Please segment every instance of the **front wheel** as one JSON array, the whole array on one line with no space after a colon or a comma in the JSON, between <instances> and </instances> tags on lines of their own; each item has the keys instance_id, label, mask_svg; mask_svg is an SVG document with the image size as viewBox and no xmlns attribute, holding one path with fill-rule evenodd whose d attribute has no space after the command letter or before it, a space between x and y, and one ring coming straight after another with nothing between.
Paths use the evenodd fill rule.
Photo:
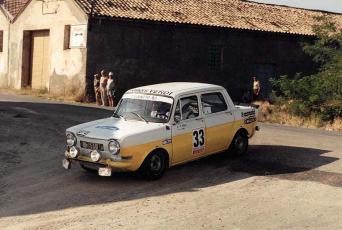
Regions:
<instances>
[{"instance_id":1,"label":"front wheel","mask_svg":"<svg viewBox=\"0 0 342 230\"><path fill-rule=\"evenodd\" d=\"M230 146L229 151L230 152L235 156L239 156L244 154L247 152L248 146L248 136L244 133L242 132L238 132L235 136Z\"/></svg>"},{"instance_id":2,"label":"front wheel","mask_svg":"<svg viewBox=\"0 0 342 230\"><path fill-rule=\"evenodd\" d=\"M164 153L160 152L152 152L144 161L140 169L140 172L145 179L152 180L156 180L162 177L167 167L166 164L167 163L166 158Z\"/></svg>"}]
</instances>

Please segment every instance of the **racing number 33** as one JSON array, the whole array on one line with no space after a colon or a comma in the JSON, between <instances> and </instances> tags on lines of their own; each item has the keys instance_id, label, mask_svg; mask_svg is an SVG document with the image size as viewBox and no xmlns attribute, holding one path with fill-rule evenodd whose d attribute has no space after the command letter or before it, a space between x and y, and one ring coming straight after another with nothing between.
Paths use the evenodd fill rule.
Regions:
<instances>
[{"instance_id":1,"label":"racing number 33","mask_svg":"<svg viewBox=\"0 0 342 230\"><path fill-rule=\"evenodd\" d=\"M193 131L193 154L197 154L204 153L205 145L205 134L204 129L198 129Z\"/></svg>"}]
</instances>

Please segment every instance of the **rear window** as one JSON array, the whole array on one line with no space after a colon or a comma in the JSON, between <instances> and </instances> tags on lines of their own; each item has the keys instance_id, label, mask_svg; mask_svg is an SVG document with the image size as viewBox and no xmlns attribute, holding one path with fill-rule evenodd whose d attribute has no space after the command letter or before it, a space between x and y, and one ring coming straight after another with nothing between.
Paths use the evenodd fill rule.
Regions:
<instances>
[{"instance_id":1,"label":"rear window","mask_svg":"<svg viewBox=\"0 0 342 230\"><path fill-rule=\"evenodd\" d=\"M215 93L202 94L201 97L202 109L204 114L210 114L226 111L228 107L227 106L226 102L222 94L222 93L217 92Z\"/></svg>"}]
</instances>

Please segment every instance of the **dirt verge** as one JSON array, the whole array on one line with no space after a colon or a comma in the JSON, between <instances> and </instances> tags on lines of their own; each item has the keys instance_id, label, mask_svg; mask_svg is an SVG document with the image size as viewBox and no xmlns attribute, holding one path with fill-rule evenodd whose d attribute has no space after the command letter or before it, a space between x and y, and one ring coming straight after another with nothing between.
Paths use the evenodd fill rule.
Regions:
<instances>
[{"instance_id":1,"label":"dirt verge","mask_svg":"<svg viewBox=\"0 0 342 230\"><path fill-rule=\"evenodd\" d=\"M293 115L288 112L285 105L281 106L274 105L267 102L257 102L253 103L259 106L258 122L273 123L298 127L311 128L316 128L329 131L342 131L342 118L337 118L332 122L325 122L321 120L318 116L302 117Z\"/></svg>"}]
</instances>

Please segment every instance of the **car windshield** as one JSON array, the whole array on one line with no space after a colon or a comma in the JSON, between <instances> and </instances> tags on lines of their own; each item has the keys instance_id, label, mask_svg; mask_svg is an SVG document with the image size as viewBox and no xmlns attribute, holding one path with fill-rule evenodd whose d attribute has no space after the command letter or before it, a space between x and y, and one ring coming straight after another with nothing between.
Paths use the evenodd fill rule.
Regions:
<instances>
[{"instance_id":1,"label":"car windshield","mask_svg":"<svg viewBox=\"0 0 342 230\"><path fill-rule=\"evenodd\" d=\"M147 122L164 123L168 122L171 112L171 108L173 103L173 99L168 97L144 94L127 94L123 96L123 97L119 105L114 114L114 116L140 120Z\"/></svg>"}]
</instances>

